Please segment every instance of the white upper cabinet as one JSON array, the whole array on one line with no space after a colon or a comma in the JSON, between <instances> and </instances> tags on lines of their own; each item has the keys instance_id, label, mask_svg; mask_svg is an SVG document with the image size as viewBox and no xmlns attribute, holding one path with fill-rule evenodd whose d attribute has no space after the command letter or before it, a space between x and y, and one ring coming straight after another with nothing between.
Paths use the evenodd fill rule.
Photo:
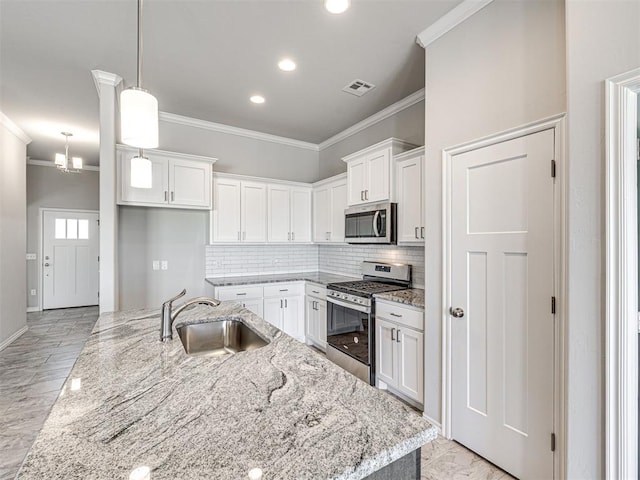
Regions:
<instances>
[{"instance_id":1,"label":"white upper cabinet","mask_svg":"<svg viewBox=\"0 0 640 480\"><path fill-rule=\"evenodd\" d=\"M211 216L212 228L212 242L266 242L266 185L255 182L248 182L216 175L214 179L214 203Z\"/></svg>"},{"instance_id":2,"label":"white upper cabinet","mask_svg":"<svg viewBox=\"0 0 640 480\"><path fill-rule=\"evenodd\" d=\"M211 209L211 186L212 166L216 160L211 158L156 150L149 150L144 152L152 163L152 188L148 189L131 187L131 164L130 159L138 154L138 150L118 144L117 149L118 172L117 179L118 183L117 194L118 204L176 208Z\"/></svg>"},{"instance_id":3,"label":"white upper cabinet","mask_svg":"<svg viewBox=\"0 0 640 480\"><path fill-rule=\"evenodd\" d=\"M313 191L313 210L314 230L313 241L317 243L344 242L344 227L345 223L344 212L347 206L347 185L345 173L314 184Z\"/></svg>"},{"instance_id":4,"label":"white upper cabinet","mask_svg":"<svg viewBox=\"0 0 640 480\"><path fill-rule=\"evenodd\" d=\"M269 184L268 189L268 210L267 221L269 242L311 242L311 187L293 187L277 184Z\"/></svg>"},{"instance_id":5,"label":"white upper cabinet","mask_svg":"<svg viewBox=\"0 0 640 480\"><path fill-rule=\"evenodd\" d=\"M395 200L393 171L391 167L391 158L395 155L415 147L416 146L395 138L391 138L343 158L347 165L348 201L349 206Z\"/></svg>"},{"instance_id":6,"label":"white upper cabinet","mask_svg":"<svg viewBox=\"0 0 640 480\"><path fill-rule=\"evenodd\" d=\"M396 184L397 212L397 243L424 243L425 228L424 221L424 147L420 147L394 157Z\"/></svg>"}]
</instances>

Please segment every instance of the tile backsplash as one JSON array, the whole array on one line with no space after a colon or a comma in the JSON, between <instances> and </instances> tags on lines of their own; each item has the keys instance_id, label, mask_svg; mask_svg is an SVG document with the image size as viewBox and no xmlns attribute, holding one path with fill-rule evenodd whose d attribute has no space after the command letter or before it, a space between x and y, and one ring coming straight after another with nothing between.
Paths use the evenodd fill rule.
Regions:
<instances>
[{"instance_id":1,"label":"tile backsplash","mask_svg":"<svg viewBox=\"0 0 640 480\"><path fill-rule=\"evenodd\" d=\"M367 260L396 262L412 264L413 286L423 287L425 275L424 256L424 248L420 246L410 247L386 245L382 246L372 245L207 245L205 256L207 277L233 276L313 271L317 270L357 277L361 276L361 262Z\"/></svg>"}]
</instances>

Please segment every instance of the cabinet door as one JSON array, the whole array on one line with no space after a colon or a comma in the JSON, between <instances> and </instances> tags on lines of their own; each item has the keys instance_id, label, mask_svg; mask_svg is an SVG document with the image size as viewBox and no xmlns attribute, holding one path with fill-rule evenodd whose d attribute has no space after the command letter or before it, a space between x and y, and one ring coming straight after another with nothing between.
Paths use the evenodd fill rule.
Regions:
<instances>
[{"instance_id":1,"label":"cabinet door","mask_svg":"<svg viewBox=\"0 0 640 480\"><path fill-rule=\"evenodd\" d=\"M385 201L390 199L390 149L385 149L377 153L371 154L366 157L366 169L365 198L366 202L376 202Z\"/></svg>"},{"instance_id":2,"label":"cabinet door","mask_svg":"<svg viewBox=\"0 0 640 480\"><path fill-rule=\"evenodd\" d=\"M283 322L283 331L294 338L304 342L304 296L296 296L294 297L284 297Z\"/></svg>"},{"instance_id":3,"label":"cabinet door","mask_svg":"<svg viewBox=\"0 0 640 480\"><path fill-rule=\"evenodd\" d=\"M330 193L330 187L325 186L314 190L313 193L313 213L314 231L313 242L320 243L329 241L331 228L330 216L331 212Z\"/></svg>"},{"instance_id":4,"label":"cabinet door","mask_svg":"<svg viewBox=\"0 0 640 480\"><path fill-rule=\"evenodd\" d=\"M286 242L290 241L290 188L285 186L273 185L268 185L268 213L267 217L268 233L268 242Z\"/></svg>"},{"instance_id":5,"label":"cabinet door","mask_svg":"<svg viewBox=\"0 0 640 480\"><path fill-rule=\"evenodd\" d=\"M280 298L267 298L263 300L264 310L264 320L268 322L281 330L283 329L282 318L283 307L284 301Z\"/></svg>"},{"instance_id":6,"label":"cabinet door","mask_svg":"<svg viewBox=\"0 0 640 480\"><path fill-rule=\"evenodd\" d=\"M170 203L174 205L196 207L211 208L211 178L212 172L210 163L192 160L170 159L169 164Z\"/></svg>"},{"instance_id":7,"label":"cabinet door","mask_svg":"<svg viewBox=\"0 0 640 480\"><path fill-rule=\"evenodd\" d=\"M311 234L312 229L311 220L312 215L311 206L311 188L292 188L290 201L291 215L291 240L295 242L311 242L312 239Z\"/></svg>"},{"instance_id":8,"label":"cabinet door","mask_svg":"<svg viewBox=\"0 0 640 480\"><path fill-rule=\"evenodd\" d=\"M169 197L168 162L166 158L150 155L147 156L152 163L152 188L148 189L144 188L136 188L131 186L131 164L130 160L138 154L128 150L118 152L119 162L119 170L121 194L121 200L128 203L149 204L159 205L166 204Z\"/></svg>"},{"instance_id":9,"label":"cabinet door","mask_svg":"<svg viewBox=\"0 0 640 480\"><path fill-rule=\"evenodd\" d=\"M393 323L384 320L376 317L376 377L392 387L396 387L397 383L397 362L395 349L397 326Z\"/></svg>"},{"instance_id":10,"label":"cabinet door","mask_svg":"<svg viewBox=\"0 0 640 480\"><path fill-rule=\"evenodd\" d=\"M397 194L398 198L397 215L397 240L400 242L423 242L421 237L423 232L422 226L423 224L422 214L423 210L422 179L422 157L404 160L396 164Z\"/></svg>"},{"instance_id":11,"label":"cabinet door","mask_svg":"<svg viewBox=\"0 0 640 480\"><path fill-rule=\"evenodd\" d=\"M423 365L423 354L424 350L423 333L418 332L405 327L400 326L396 332L398 341L396 345L398 353L398 367L397 390L420 403L423 403L424 388L423 387L423 378L424 374Z\"/></svg>"},{"instance_id":12,"label":"cabinet door","mask_svg":"<svg viewBox=\"0 0 640 480\"><path fill-rule=\"evenodd\" d=\"M256 299L251 299L243 300L241 303L243 307L251 311L257 315L262 318L263 316L263 301L261 297Z\"/></svg>"},{"instance_id":13,"label":"cabinet door","mask_svg":"<svg viewBox=\"0 0 640 480\"><path fill-rule=\"evenodd\" d=\"M236 242L240 240L241 224L241 204L240 181L232 179L222 178L215 178L213 187L214 189L214 201L212 215L212 223L213 233L212 237L214 242Z\"/></svg>"},{"instance_id":14,"label":"cabinet door","mask_svg":"<svg viewBox=\"0 0 640 480\"><path fill-rule=\"evenodd\" d=\"M333 242L345 242L345 214L344 212L347 207L347 182L341 182L331 186L330 189L331 207L330 218L330 240Z\"/></svg>"},{"instance_id":15,"label":"cabinet door","mask_svg":"<svg viewBox=\"0 0 640 480\"><path fill-rule=\"evenodd\" d=\"M317 331L318 344L324 349L326 349L327 337L327 302L319 299L316 303L316 318L317 326L316 333Z\"/></svg>"},{"instance_id":16,"label":"cabinet door","mask_svg":"<svg viewBox=\"0 0 640 480\"><path fill-rule=\"evenodd\" d=\"M267 213L266 208L267 190L265 184L250 182L241 182L241 235L242 241L249 242L266 242L266 221Z\"/></svg>"},{"instance_id":17,"label":"cabinet door","mask_svg":"<svg viewBox=\"0 0 640 480\"><path fill-rule=\"evenodd\" d=\"M305 299L305 331L306 339L314 343L318 343L317 332L317 320L316 322L317 313L314 308L316 300L312 297L307 296Z\"/></svg>"},{"instance_id":18,"label":"cabinet door","mask_svg":"<svg viewBox=\"0 0 640 480\"><path fill-rule=\"evenodd\" d=\"M366 165L365 158L348 161L347 166L348 198L348 204L351 206L366 203L363 196L366 182Z\"/></svg>"}]
</instances>

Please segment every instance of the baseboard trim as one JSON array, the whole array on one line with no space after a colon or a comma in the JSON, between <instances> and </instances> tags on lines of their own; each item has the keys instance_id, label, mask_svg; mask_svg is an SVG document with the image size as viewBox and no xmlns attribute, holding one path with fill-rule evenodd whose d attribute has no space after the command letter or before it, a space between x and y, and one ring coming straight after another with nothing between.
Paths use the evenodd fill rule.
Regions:
<instances>
[{"instance_id":1,"label":"baseboard trim","mask_svg":"<svg viewBox=\"0 0 640 480\"><path fill-rule=\"evenodd\" d=\"M441 425L440 423L436 421L425 413L423 411L423 418L433 425L433 426L437 428L437 431L438 435L442 435L442 430Z\"/></svg>"},{"instance_id":2,"label":"baseboard trim","mask_svg":"<svg viewBox=\"0 0 640 480\"><path fill-rule=\"evenodd\" d=\"M23 328L19 330L14 334L6 340L4 342L0 343L0 351L1 351L7 347L13 342L16 340L29 329L26 325Z\"/></svg>"},{"instance_id":3,"label":"baseboard trim","mask_svg":"<svg viewBox=\"0 0 640 480\"><path fill-rule=\"evenodd\" d=\"M27 307L27 313L38 312L40 311L40 309L37 305L36 307Z\"/></svg>"}]
</instances>

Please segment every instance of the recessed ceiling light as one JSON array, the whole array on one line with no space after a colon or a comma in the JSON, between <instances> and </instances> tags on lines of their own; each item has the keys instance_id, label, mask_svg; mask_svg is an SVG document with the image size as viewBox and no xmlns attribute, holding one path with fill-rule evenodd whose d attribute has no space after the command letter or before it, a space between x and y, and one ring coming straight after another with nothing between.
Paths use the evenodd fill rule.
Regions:
<instances>
[{"instance_id":1,"label":"recessed ceiling light","mask_svg":"<svg viewBox=\"0 0 640 480\"><path fill-rule=\"evenodd\" d=\"M340 14L344 12L349 8L350 4L350 0L324 0L324 5L327 11L334 14Z\"/></svg>"},{"instance_id":2,"label":"recessed ceiling light","mask_svg":"<svg viewBox=\"0 0 640 480\"><path fill-rule=\"evenodd\" d=\"M286 71L294 71L296 68L296 64L293 60L286 58L278 62L278 66L281 70Z\"/></svg>"},{"instance_id":3,"label":"recessed ceiling light","mask_svg":"<svg viewBox=\"0 0 640 480\"><path fill-rule=\"evenodd\" d=\"M250 101L257 104L261 104L265 103L265 99L263 96L257 95L255 95L250 97Z\"/></svg>"}]
</instances>

